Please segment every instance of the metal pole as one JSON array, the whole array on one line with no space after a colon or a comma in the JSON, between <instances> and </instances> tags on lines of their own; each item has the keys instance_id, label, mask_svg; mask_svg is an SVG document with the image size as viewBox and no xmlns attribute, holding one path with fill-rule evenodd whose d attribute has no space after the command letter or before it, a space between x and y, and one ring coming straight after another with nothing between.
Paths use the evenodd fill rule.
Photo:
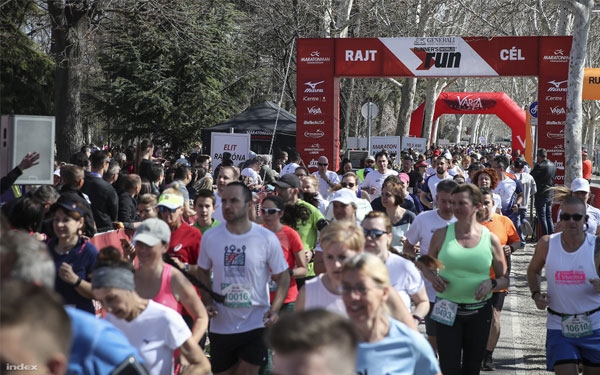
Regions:
<instances>
[{"instance_id":1,"label":"metal pole","mask_svg":"<svg viewBox=\"0 0 600 375\"><path fill-rule=\"evenodd\" d=\"M372 102L368 102L368 110L367 123L368 127L367 132L367 143L368 155L371 155L371 128L372 108Z\"/></svg>"}]
</instances>

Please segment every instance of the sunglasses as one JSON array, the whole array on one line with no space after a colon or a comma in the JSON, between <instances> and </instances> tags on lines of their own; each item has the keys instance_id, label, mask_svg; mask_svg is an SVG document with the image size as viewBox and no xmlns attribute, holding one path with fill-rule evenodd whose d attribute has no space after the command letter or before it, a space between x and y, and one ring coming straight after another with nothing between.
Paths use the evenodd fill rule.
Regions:
<instances>
[{"instance_id":1,"label":"sunglasses","mask_svg":"<svg viewBox=\"0 0 600 375\"><path fill-rule=\"evenodd\" d=\"M363 234L364 232L365 237L370 237L374 239L378 238L387 233L388 232L376 229L363 229Z\"/></svg>"},{"instance_id":2,"label":"sunglasses","mask_svg":"<svg viewBox=\"0 0 600 375\"><path fill-rule=\"evenodd\" d=\"M161 205L162 206L158 206L158 211L161 213L169 212L171 213L175 213L179 208L180 207L172 209Z\"/></svg>"},{"instance_id":3,"label":"sunglasses","mask_svg":"<svg viewBox=\"0 0 600 375\"><path fill-rule=\"evenodd\" d=\"M341 185L343 188L353 188L355 185L355 183L348 183L342 182Z\"/></svg>"},{"instance_id":4,"label":"sunglasses","mask_svg":"<svg viewBox=\"0 0 600 375\"><path fill-rule=\"evenodd\" d=\"M328 163L318 163L318 166L328 166Z\"/></svg>"},{"instance_id":5,"label":"sunglasses","mask_svg":"<svg viewBox=\"0 0 600 375\"><path fill-rule=\"evenodd\" d=\"M281 211L281 209L277 208L261 208L261 211L263 215L272 215Z\"/></svg>"},{"instance_id":6,"label":"sunglasses","mask_svg":"<svg viewBox=\"0 0 600 375\"><path fill-rule=\"evenodd\" d=\"M563 221L568 221L572 218L573 220L577 222L581 220L584 216L585 215L577 214L570 214L562 213L560 216L560 220Z\"/></svg>"}]
</instances>

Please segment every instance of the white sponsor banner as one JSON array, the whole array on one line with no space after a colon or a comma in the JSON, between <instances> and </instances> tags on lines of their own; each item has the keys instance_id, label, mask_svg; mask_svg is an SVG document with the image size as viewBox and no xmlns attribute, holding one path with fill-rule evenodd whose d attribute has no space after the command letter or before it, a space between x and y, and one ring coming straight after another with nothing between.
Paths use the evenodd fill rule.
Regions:
<instances>
[{"instance_id":1,"label":"white sponsor banner","mask_svg":"<svg viewBox=\"0 0 600 375\"><path fill-rule=\"evenodd\" d=\"M399 136L371 136L371 152L373 156L378 152L383 151L384 149L388 151L388 154L393 154L400 155L400 145L401 145Z\"/></svg>"},{"instance_id":2,"label":"white sponsor banner","mask_svg":"<svg viewBox=\"0 0 600 375\"><path fill-rule=\"evenodd\" d=\"M422 76L458 77L463 76L498 76L498 74L462 37L451 37L411 38L379 38L392 54L400 61L417 77Z\"/></svg>"},{"instance_id":3,"label":"white sponsor banner","mask_svg":"<svg viewBox=\"0 0 600 375\"><path fill-rule=\"evenodd\" d=\"M426 138L410 137L403 137L402 140L402 151L408 150L410 148L417 151L421 153L425 153L426 149L427 140Z\"/></svg>"},{"instance_id":4,"label":"white sponsor banner","mask_svg":"<svg viewBox=\"0 0 600 375\"><path fill-rule=\"evenodd\" d=\"M439 146L446 147L450 145L450 141L446 139L438 139L438 141L437 142Z\"/></svg>"},{"instance_id":5,"label":"white sponsor banner","mask_svg":"<svg viewBox=\"0 0 600 375\"><path fill-rule=\"evenodd\" d=\"M347 137L347 148L350 149L366 149L367 147L367 139L363 137L360 138L356 137Z\"/></svg>"},{"instance_id":6,"label":"white sponsor banner","mask_svg":"<svg viewBox=\"0 0 600 375\"><path fill-rule=\"evenodd\" d=\"M213 172L216 167L221 164L223 153L228 151L231 155L231 159L234 163L235 166L247 160L250 152L250 134L228 133L221 133L213 132L211 135L211 156L213 160Z\"/></svg>"}]
</instances>

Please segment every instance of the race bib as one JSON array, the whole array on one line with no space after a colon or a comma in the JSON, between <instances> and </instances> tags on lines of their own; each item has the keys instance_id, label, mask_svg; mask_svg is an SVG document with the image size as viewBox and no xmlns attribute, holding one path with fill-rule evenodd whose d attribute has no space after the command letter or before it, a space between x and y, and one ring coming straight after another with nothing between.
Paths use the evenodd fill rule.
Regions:
<instances>
[{"instance_id":1,"label":"race bib","mask_svg":"<svg viewBox=\"0 0 600 375\"><path fill-rule=\"evenodd\" d=\"M247 307L252 307L252 288L250 284L227 284L223 283L221 286L221 294L225 296L224 306L234 308Z\"/></svg>"},{"instance_id":2,"label":"race bib","mask_svg":"<svg viewBox=\"0 0 600 375\"><path fill-rule=\"evenodd\" d=\"M562 332L563 336L571 338L576 338L581 337L588 336L593 334L591 320L589 316L585 315L571 315L562 317Z\"/></svg>"},{"instance_id":3,"label":"race bib","mask_svg":"<svg viewBox=\"0 0 600 375\"><path fill-rule=\"evenodd\" d=\"M435 303L433 310L431 314L431 319L445 325L450 326L454 324L455 319L458 305L456 303L446 300L442 299L438 299Z\"/></svg>"}]
</instances>

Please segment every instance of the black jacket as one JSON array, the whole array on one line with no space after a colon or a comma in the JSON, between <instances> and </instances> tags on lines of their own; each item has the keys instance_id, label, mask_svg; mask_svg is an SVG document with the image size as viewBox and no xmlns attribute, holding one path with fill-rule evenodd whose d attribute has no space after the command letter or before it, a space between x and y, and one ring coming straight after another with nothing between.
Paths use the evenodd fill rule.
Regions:
<instances>
[{"instance_id":1,"label":"black jacket","mask_svg":"<svg viewBox=\"0 0 600 375\"><path fill-rule=\"evenodd\" d=\"M117 221L118 211L118 196L112 185L99 177L86 173L85 182L81 190L84 193L88 196L91 202L91 208L98 232L105 232L113 229L112 222Z\"/></svg>"},{"instance_id":2,"label":"black jacket","mask_svg":"<svg viewBox=\"0 0 600 375\"><path fill-rule=\"evenodd\" d=\"M536 164L530 174L533 177L537 187L536 196L544 197L548 197L550 194L549 188L554 186L554 181L556 174L556 167L554 163L547 159L544 160Z\"/></svg>"}]
</instances>

